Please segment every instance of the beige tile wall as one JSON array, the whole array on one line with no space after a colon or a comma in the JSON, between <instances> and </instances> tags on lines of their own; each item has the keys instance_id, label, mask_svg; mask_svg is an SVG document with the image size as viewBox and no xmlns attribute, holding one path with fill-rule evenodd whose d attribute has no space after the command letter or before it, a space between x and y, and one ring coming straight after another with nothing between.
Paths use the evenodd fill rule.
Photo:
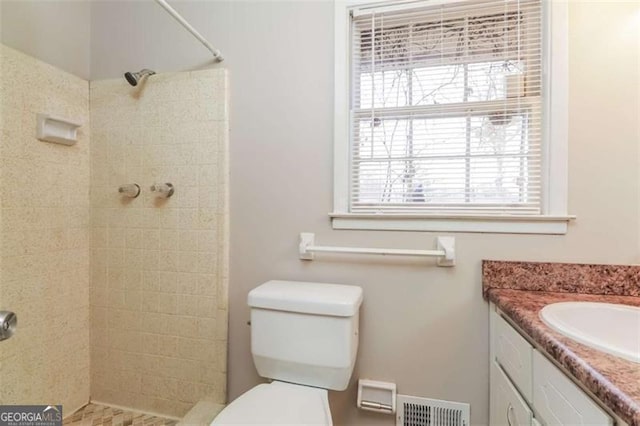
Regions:
<instances>
[{"instance_id":1,"label":"beige tile wall","mask_svg":"<svg viewBox=\"0 0 640 426\"><path fill-rule=\"evenodd\" d=\"M173 416L181 416L197 402L205 397L216 402L225 402L226 389L228 245L227 96L226 72L222 69L156 75L134 89L121 79L91 82L92 152L91 164L92 208L91 346L91 394L93 400ZM155 181L174 183L176 195L166 200L158 200L148 189ZM144 189L137 199L122 199L117 192L118 185L136 182Z\"/></svg>"},{"instance_id":2,"label":"beige tile wall","mask_svg":"<svg viewBox=\"0 0 640 426\"><path fill-rule=\"evenodd\" d=\"M18 316L18 331L12 338L0 344L0 404L63 404L65 413L71 413L89 400L89 242L90 238L89 197L90 160L89 137L89 89L88 82L0 44L0 93L2 130L0 144L0 308L15 311ZM83 123L79 131L79 142L72 147L38 141L35 136L37 112L47 113Z\"/></svg>"}]
</instances>

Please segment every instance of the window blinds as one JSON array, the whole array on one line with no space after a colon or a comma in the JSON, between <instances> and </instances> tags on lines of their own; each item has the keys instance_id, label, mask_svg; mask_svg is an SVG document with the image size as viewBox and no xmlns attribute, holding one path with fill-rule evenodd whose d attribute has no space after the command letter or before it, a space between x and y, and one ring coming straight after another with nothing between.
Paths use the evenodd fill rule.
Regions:
<instances>
[{"instance_id":1,"label":"window blinds","mask_svg":"<svg viewBox=\"0 0 640 426\"><path fill-rule=\"evenodd\" d=\"M540 214L542 182L542 0L494 0L490 1L463 1L451 3L394 10L390 8L352 10L351 21L350 211L354 213L439 214Z\"/></svg>"}]
</instances>

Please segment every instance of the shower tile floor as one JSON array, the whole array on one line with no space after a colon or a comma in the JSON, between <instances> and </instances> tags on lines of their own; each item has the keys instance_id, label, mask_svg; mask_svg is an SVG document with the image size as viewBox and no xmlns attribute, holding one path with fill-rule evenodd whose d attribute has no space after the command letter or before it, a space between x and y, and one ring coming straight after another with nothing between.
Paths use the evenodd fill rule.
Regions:
<instances>
[{"instance_id":1,"label":"shower tile floor","mask_svg":"<svg viewBox=\"0 0 640 426\"><path fill-rule=\"evenodd\" d=\"M151 415L119 409L101 405L90 403L65 419L62 425L83 426L173 426L177 424L177 421Z\"/></svg>"}]
</instances>

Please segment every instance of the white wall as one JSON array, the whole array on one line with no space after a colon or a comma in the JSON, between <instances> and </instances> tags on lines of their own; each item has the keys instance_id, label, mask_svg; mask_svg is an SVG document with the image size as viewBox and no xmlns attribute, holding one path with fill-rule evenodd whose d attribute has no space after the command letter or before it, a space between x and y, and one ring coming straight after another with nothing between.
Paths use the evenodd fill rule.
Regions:
<instances>
[{"instance_id":1,"label":"white wall","mask_svg":"<svg viewBox=\"0 0 640 426\"><path fill-rule=\"evenodd\" d=\"M401 393L472 402L472 418L474 425L488 422L488 341L487 306L481 296L480 259L504 259L626 263L638 261L638 92L628 88L638 86L638 6L630 2L572 2L570 6L570 213L579 216L566 236L531 236L464 234L457 235L458 266L448 270L425 265L424 261L334 257L325 256L309 264L298 260L296 253L298 232L314 231L320 241L334 244L416 248L433 247L435 235L426 233L332 231L327 213L332 209L332 135L333 7L330 1L188 1L174 2L176 8L224 53L231 81L231 245L229 395L233 399L259 381L251 362L246 294L250 289L271 278L326 281L362 285L365 292L359 360L355 376L396 382ZM190 69L208 61L208 52L150 1L138 2L96 2L92 10L91 74L93 79L116 76L129 69L149 67L162 71ZM334 400L334 412L344 423L392 423L394 418L364 414L354 408L354 390Z\"/></svg>"},{"instance_id":2,"label":"white wall","mask_svg":"<svg viewBox=\"0 0 640 426\"><path fill-rule=\"evenodd\" d=\"M4 44L85 79L89 79L90 0L60 0L56 1L40 0L0 0L0 41Z\"/></svg>"}]
</instances>

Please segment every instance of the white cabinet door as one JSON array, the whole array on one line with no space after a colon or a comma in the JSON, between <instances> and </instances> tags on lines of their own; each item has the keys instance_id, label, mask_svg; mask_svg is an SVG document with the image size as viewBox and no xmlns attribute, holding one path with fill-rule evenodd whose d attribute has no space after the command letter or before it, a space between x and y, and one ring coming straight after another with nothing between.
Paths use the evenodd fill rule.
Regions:
<instances>
[{"instance_id":1,"label":"white cabinet door","mask_svg":"<svg viewBox=\"0 0 640 426\"><path fill-rule=\"evenodd\" d=\"M494 361L491 366L490 405L490 426L531 426L533 419L532 412L517 391L498 364Z\"/></svg>"},{"instance_id":2,"label":"white cabinet door","mask_svg":"<svg viewBox=\"0 0 640 426\"><path fill-rule=\"evenodd\" d=\"M533 379L533 403L540 422L549 426L562 425L572 425L576 426L587 425L594 425L601 426L614 424L612 418L593 401L578 387L547 359L537 351L533 353L533 369L535 373Z\"/></svg>"},{"instance_id":3,"label":"white cabinet door","mask_svg":"<svg viewBox=\"0 0 640 426\"><path fill-rule=\"evenodd\" d=\"M493 322L493 342L495 354L495 358L502 367L504 371L521 393L525 400L531 403L533 390L532 379L532 359L533 347L503 318L494 311L495 318Z\"/></svg>"}]
</instances>

